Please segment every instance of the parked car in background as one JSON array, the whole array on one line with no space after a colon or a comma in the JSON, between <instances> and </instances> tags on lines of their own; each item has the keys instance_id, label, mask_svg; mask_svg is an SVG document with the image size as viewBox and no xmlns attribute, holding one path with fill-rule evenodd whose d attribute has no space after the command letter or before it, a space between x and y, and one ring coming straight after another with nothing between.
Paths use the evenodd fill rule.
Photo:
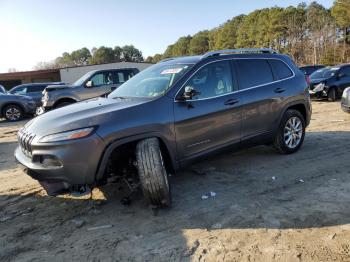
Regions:
<instances>
[{"instance_id":1,"label":"parked car in background","mask_svg":"<svg viewBox=\"0 0 350 262\"><path fill-rule=\"evenodd\" d=\"M19 95L14 95L7 93L1 93L0 91L0 117L5 118L9 121L16 121L20 120L26 115L34 115L36 107L36 103L35 102L31 97Z\"/></svg>"},{"instance_id":2,"label":"parked car in background","mask_svg":"<svg viewBox=\"0 0 350 262\"><path fill-rule=\"evenodd\" d=\"M13 87L9 92L10 94L19 95L23 95L32 97L36 103L37 107L41 107L42 93L43 91L47 86L52 85L56 86L58 85L62 85L65 83L57 82L52 82L50 83L33 83L23 84Z\"/></svg>"},{"instance_id":3,"label":"parked car in background","mask_svg":"<svg viewBox=\"0 0 350 262\"><path fill-rule=\"evenodd\" d=\"M323 68L316 71L310 75L310 95L315 98L321 99L322 98L326 98L330 101L334 101L338 99L342 96L344 89L350 86L350 64L344 64L336 66Z\"/></svg>"},{"instance_id":4,"label":"parked car in background","mask_svg":"<svg viewBox=\"0 0 350 262\"><path fill-rule=\"evenodd\" d=\"M303 66L299 68L304 74L305 76L309 76L316 71L320 69L326 67L323 65L306 65L308 66Z\"/></svg>"},{"instance_id":5,"label":"parked car in background","mask_svg":"<svg viewBox=\"0 0 350 262\"><path fill-rule=\"evenodd\" d=\"M51 109L55 109L61 107L80 101L102 96L107 95L117 88L140 71L134 67L129 69L115 69L95 70L87 73L71 85L49 86L43 91L42 107L37 109L37 114L39 115Z\"/></svg>"},{"instance_id":6,"label":"parked car in background","mask_svg":"<svg viewBox=\"0 0 350 262\"><path fill-rule=\"evenodd\" d=\"M5 88L1 85L0 86L0 94L6 94L7 92Z\"/></svg>"},{"instance_id":7,"label":"parked car in background","mask_svg":"<svg viewBox=\"0 0 350 262\"><path fill-rule=\"evenodd\" d=\"M345 89L342 96L341 103L341 108L342 108L344 112L350 113L350 87L349 87Z\"/></svg>"},{"instance_id":8,"label":"parked car in background","mask_svg":"<svg viewBox=\"0 0 350 262\"><path fill-rule=\"evenodd\" d=\"M289 56L278 54L269 49L240 49L209 52L202 56L196 56L167 59L146 69L119 87L105 98L96 98L57 109L37 117L28 123L18 132L19 146L15 152L16 159L26 167L29 175L40 181L49 194L54 194L61 190L94 185L105 182L112 176L120 181L128 180L131 185L141 185L145 198L154 207L168 207L172 204L168 175L194 160L229 147L237 148L253 144L272 144L281 153L290 154L298 151L303 142L306 128L310 122L311 114L310 98L305 77Z\"/></svg>"}]
</instances>

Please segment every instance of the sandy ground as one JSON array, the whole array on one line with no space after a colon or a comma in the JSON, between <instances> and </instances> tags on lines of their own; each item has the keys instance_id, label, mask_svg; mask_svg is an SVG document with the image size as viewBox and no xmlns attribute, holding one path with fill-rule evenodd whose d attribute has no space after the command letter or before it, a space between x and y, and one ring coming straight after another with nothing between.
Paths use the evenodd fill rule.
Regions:
<instances>
[{"instance_id":1,"label":"sandy ground","mask_svg":"<svg viewBox=\"0 0 350 262\"><path fill-rule=\"evenodd\" d=\"M313 117L303 147L297 154L285 156L277 154L273 148L262 146L210 158L193 166L171 178L174 202L172 210L160 211L156 217L145 204L141 195L135 197L130 207L121 206L120 200L123 196L114 184L94 190L90 199L75 198L70 196L55 198L47 196L37 182L28 177L14 161L13 154L16 144L16 130L25 122L14 124L0 122L0 261L230 261L350 261L350 115L343 113L340 109L339 103L313 102ZM200 196L213 190L217 195L203 201ZM199 174L193 170L203 170Z\"/></svg>"}]
</instances>

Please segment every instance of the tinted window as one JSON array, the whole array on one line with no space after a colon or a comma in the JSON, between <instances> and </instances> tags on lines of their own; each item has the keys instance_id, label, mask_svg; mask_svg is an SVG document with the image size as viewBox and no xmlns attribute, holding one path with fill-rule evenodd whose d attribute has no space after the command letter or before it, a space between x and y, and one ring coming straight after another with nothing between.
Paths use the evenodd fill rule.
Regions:
<instances>
[{"instance_id":1,"label":"tinted window","mask_svg":"<svg viewBox=\"0 0 350 262\"><path fill-rule=\"evenodd\" d=\"M10 93L18 95L23 95L27 93L27 86L23 86L16 88Z\"/></svg>"},{"instance_id":2,"label":"tinted window","mask_svg":"<svg viewBox=\"0 0 350 262\"><path fill-rule=\"evenodd\" d=\"M40 92L42 92L46 86L47 85L37 85L33 86L28 86L27 91L27 93Z\"/></svg>"},{"instance_id":3,"label":"tinted window","mask_svg":"<svg viewBox=\"0 0 350 262\"><path fill-rule=\"evenodd\" d=\"M241 59L236 61L237 70L240 84L240 89L246 89L252 87L269 83L274 81L272 73L270 66L266 60L262 59Z\"/></svg>"},{"instance_id":4,"label":"tinted window","mask_svg":"<svg viewBox=\"0 0 350 262\"><path fill-rule=\"evenodd\" d=\"M116 71L115 73L114 71L115 77L115 82L116 84L120 84L125 82L130 79L130 78L134 76L134 73L131 71Z\"/></svg>"},{"instance_id":5,"label":"tinted window","mask_svg":"<svg viewBox=\"0 0 350 262\"><path fill-rule=\"evenodd\" d=\"M289 77L293 76L293 73L287 65L283 62L279 60L275 60L271 59L269 62L271 66L275 76L275 79L278 80L285 79Z\"/></svg>"},{"instance_id":6,"label":"tinted window","mask_svg":"<svg viewBox=\"0 0 350 262\"><path fill-rule=\"evenodd\" d=\"M92 86L99 86L104 85L111 84L115 83L115 75L110 72L101 72L103 73L98 73L93 76L90 80L92 81Z\"/></svg>"},{"instance_id":7,"label":"tinted window","mask_svg":"<svg viewBox=\"0 0 350 262\"><path fill-rule=\"evenodd\" d=\"M194 74L185 85L185 87L189 86L194 88L199 94L193 98L194 100L198 99L207 98L213 97L226 94L236 90L233 88L231 70L229 61L221 61L206 65Z\"/></svg>"},{"instance_id":8,"label":"tinted window","mask_svg":"<svg viewBox=\"0 0 350 262\"><path fill-rule=\"evenodd\" d=\"M341 67L340 73L346 74L344 75L346 76L350 76L350 67L343 67L342 69Z\"/></svg>"}]
</instances>

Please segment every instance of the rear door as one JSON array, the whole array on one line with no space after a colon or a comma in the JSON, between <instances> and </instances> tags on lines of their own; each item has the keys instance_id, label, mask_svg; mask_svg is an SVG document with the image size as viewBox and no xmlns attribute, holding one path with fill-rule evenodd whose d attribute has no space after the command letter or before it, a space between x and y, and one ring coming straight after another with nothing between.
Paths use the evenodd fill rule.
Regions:
<instances>
[{"instance_id":1,"label":"rear door","mask_svg":"<svg viewBox=\"0 0 350 262\"><path fill-rule=\"evenodd\" d=\"M103 72L98 72L96 73L87 80L84 85L84 90L83 88L80 92L79 90L79 96L81 100L85 100L88 99L102 96L111 92L112 87L114 84L114 80L113 78L114 76L112 71L101 71ZM88 84L89 82L90 86Z\"/></svg>"},{"instance_id":2,"label":"rear door","mask_svg":"<svg viewBox=\"0 0 350 262\"><path fill-rule=\"evenodd\" d=\"M236 68L239 81L239 87L243 95L242 116L242 139L250 138L259 135L270 132L276 126L284 97L288 92L287 80L279 79L284 77L286 79L293 76L293 73L287 65L280 60L270 59L237 59L234 63ZM281 76L277 76L279 66L286 72L280 72ZM276 68L275 73L276 75L273 74L273 68Z\"/></svg>"},{"instance_id":3,"label":"rear door","mask_svg":"<svg viewBox=\"0 0 350 262\"><path fill-rule=\"evenodd\" d=\"M237 86L236 78L232 74L230 60L220 61L209 63L195 72L178 93L178 97L182 95L187 87L191 87L199 93L193 97L185 101L181 101L177 99L174 103L175 130L179 160L184 160L195 156L202 153L222 146L228 144L240 141L241 129L241 98Z\"/></svg>"},{"instance_id":4,"label":"rear door","mask_svg":"<svg viewBox=\"0 0 350 262\"><path fill-rule=\"evenodd\" d=\"M26 95L32 97L35 101L38 106L42 105L41 104L42 95L42 91L44 90L47 85L31 85L33 86L28 86L27 89Z\"/></svg>"}]
</instances>

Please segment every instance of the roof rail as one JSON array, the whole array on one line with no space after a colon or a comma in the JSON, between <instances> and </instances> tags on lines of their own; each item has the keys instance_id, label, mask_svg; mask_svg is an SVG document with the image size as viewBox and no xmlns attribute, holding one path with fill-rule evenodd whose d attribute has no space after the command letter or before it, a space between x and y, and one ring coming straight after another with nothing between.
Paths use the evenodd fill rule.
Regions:
<instances>
[{"instance_id":1,"label":"roof rail","mask_svg":"<svg viewBox=\"0 0 350 262\"><path fill-rule=\"evenodd\" d=\"M173 60L176 58L173 57L169 57L171 58L166 58L159 61L158 63L160 63Z\"/></svg>"},{"instance_id":2,"label":"roof rail","mask_svg":"<svg viewBox=\"0 0 350 262\"><path fill-rule=\"evenodd\" d=\"M236 49L220 50L208 52L203 55L202 58L203 59L214 56L226 55L235 54L275 54L279 53L275 50L268 48L243 48L239 49Z\"/></svg>"}]
</instances>

